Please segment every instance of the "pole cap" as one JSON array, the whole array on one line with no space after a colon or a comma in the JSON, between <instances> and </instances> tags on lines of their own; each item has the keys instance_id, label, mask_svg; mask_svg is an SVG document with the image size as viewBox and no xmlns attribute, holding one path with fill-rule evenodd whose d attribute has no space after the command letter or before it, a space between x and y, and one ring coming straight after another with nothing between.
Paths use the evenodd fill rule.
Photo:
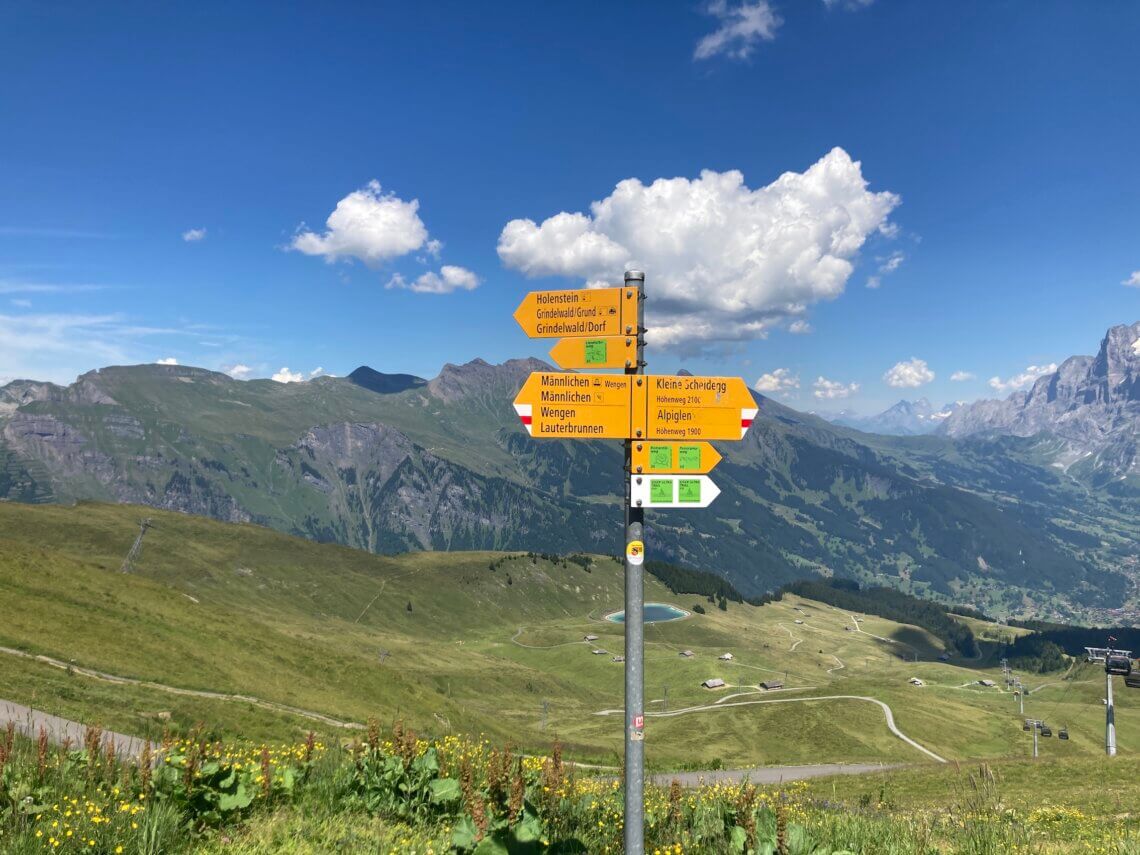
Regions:
<instances>
[{"instance_id":1,"label":"pole cap","mask_svg":"<svg viewBox=\"0 0 1140 855\"><path fill-rule=\"evenodd\" d=\"M635 281L639 281L644 282L645 276L644 272L639 270L629 270L625 272L624 278L626 282Z\"/></svg>"}]
</instances>

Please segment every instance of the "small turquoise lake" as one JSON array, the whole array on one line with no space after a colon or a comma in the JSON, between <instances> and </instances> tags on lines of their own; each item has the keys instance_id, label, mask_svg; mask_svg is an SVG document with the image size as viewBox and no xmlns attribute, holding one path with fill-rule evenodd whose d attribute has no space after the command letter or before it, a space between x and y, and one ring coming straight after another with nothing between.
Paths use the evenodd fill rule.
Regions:
<instances>
[{"instance_id":1,"label":"small turquoise lake","mask_svg":"<svg viewBox=\"0 0 1140 855\"><path fill-rule=\"evenodd\" d=\"M658 603L645 603L643 613L645 623L651 623L666 622L688 617L690 613L673 605ZM618 611L606 615L605 619L612 622L619 623L625 623L625 611Z\"/></svg>"}]
</instances>

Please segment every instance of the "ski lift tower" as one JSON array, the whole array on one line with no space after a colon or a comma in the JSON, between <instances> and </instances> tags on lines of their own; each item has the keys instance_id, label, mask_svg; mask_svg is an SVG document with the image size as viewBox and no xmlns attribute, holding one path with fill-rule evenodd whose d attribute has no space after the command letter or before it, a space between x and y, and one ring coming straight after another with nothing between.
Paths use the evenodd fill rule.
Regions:
<instances>
[{"instance_id":1,"label":"ski lift tower","mask_svg":"<svg viewBox=\"0 0 1140 855\"><path fill-rule=\"evenodd\" d=\"M1114 675L1122 675L1127 678L1132 673L1131 650L1118 650L1111 647L1105 648L1086 647L1088 662L1104 662L1106 677L1106 691L1105 695L1106 717L1105 745L1106 755L1111 757L1116 755L1116 739L1114 715L1113 686L1112 679ZM1115 638L1109 637L1109 643L1114 642Z\"/></svg>"}]
</instances>

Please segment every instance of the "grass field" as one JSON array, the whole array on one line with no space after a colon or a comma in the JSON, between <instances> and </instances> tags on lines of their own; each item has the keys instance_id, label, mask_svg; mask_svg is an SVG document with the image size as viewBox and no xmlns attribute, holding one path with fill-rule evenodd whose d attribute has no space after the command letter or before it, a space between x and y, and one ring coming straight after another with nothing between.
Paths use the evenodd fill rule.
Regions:
<instances>
[{"instance_id":1,"label":"grass field","mask_svg":"<svg viewBox=\"0 0 1140 855\"><path fill-rule=\"evenodd\" d=\"M0 698L142 736L204 722L220 735L290 739L312 727L331 735L338 729L249 703L170 694L160 686L244 695L353 722L405 720L423 734L480 733L537 754L559 738L571 757L600 764L616 763L621 743L622 665L611 660L623 650L622 627L600 617L622 605L622 568L610 558L596 557L589 567L490 553L419 553L390 558L292 538L266 529L130 507L84 504L71 508L0 503L0 601L10 605L0 626L0 645L155 685L118 685L12 655L0 655ZM1029 749L1014 697L1003 689L990 646L979 660L939 662L942 644L921 629L790 597L760 608L732 603L725 612L706 602L707 614L646 628L647 758L656 769L836 762L926 763L931 758L888 731L882 709L865 697L887 703L902 734L946 759L1025 757ZM1070 729L1070 741L1041 740L1043 758L1093 757L1103 750L1103 672L1077 663L1066 676L1024 677L1032 689L1025 713ZM1116 718L1121 755L1140 747L1140 709L1121 684ZM117 572L144 513L154 520L132 575ZM674 594L650 578L646 598L690 609L700 597ZM727 688L710 692L699 684L712 676L726 680ZM757 684L772 678L786 683L785 691L765 692ZM977 685L982 678L997 680L999 689Z\"/></svg>"},{"instance_id":2,"label":"grass field","mask_svg":"<svg viewBox=\"0 0 1140 855\"><path fill-rule=\"evenodd\" d=\"M1095 756L987 761L984 765L996 778L998 792L1005 806L1025 812L1046 805L1078 808L1086 815L1105 818L1134 814L1140 801L1140 758L1134 755L1107 762L1103 755ZM980 763L953 763L901 769L867 775L813 780L806 783L805 790L811 797L844 803L852 807L876 804L898 811L936 809L966 799L973 788L971 780L984 766Z\"/></svg>"}]
</instances>

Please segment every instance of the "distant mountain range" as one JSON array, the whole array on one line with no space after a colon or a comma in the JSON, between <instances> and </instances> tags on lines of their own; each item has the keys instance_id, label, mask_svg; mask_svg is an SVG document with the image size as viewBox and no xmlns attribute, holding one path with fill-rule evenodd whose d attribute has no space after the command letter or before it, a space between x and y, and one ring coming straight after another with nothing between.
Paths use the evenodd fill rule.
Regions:
<instances>
[{"instance_id":1,"label":"distant mountain range","mask_svg":"<svg viewBox=\"0 0 1140 855\"><path fill-rule=\"evenodd\" d=\"M510 403L530 371L550 368L538 360L512 360L497 366L479 360L446 367L432 380L360 368L347 378L323 377L299 384L234 380L227 375L186 366L111 367L87 373L68 386L21 380L0 388L0 498L30 502L92 500L127 502L258 524L311 538L378 552L462 549L621 552L621 454L618 442L534 441L519 425ZM864 433L761 399L761 412L744 441L719 445L725 459L712 475L723 492L711 509L650 514L647 537L649 556L723 574L746 594L761 593L787 581L814 574L847 576L979 606L991 612L1060 615L1080 604L1111 607L1130 594L1136 569L1140 491L1131 476L1102 485L1095 467L1059 469L1054 455L1070 441L1058 435L1008 436L995 423L967 436L886 436ZM1119 378L1098 394L1122 422L1127 416Z\"/></svg>"},{"instance_id":2,"label":"distant mountain range","mask_svg":"<svg viewBox=\"0 0 1140 855\"><path fill-rule=\"evenodd\" d=\"M945 405L937 409L927 398L921 398L916 401L901 400L886 410L874 416L860 416L846 411L824 417L833 423L848 426L864 432L904 436L926 434L938 430L942 422L964 405L960 402Z\"/></svg>"},{"instance_id":3,"label":"distant mountain range","mask_svg":"<svg viewBox=\"0 0 1140 855\"><path fill-rule=\"evenodd\" d=\"M1140 418L1140 322L1109 328L1095 356L1071 356L1054 372L1038 378L1029 390L1016 392L1004 400L983 400L957 410L938 427L941 434L955 438L1004 435L1037 438L1040 453L1054 466L1097 487L1128 481L1134 486L1140 476L1140 462L1137 458L1137 429Z\"/></svg>"}]
</instances>

